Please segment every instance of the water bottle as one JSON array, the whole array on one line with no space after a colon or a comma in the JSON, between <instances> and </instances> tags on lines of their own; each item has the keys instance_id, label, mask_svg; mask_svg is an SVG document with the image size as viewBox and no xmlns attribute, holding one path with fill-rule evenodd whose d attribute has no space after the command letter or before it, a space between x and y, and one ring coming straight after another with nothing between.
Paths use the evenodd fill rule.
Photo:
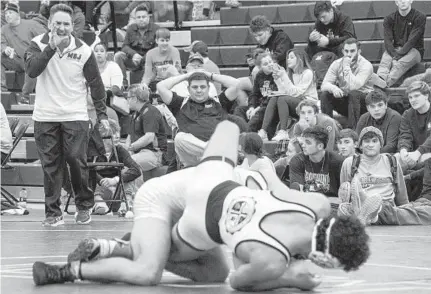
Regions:
<instances>
[{"instance_id":1,"label":"water bottle","mask_svg":"<svg viewBox=\"0 0 431 294\"><path fill-rule=\"evenodd\" d=\"M18 205L22 207L22 208L26 208L27 206L27 198L28 194L26 188L22 188L20 192L19 193L19 201Z\"/></svg>"}]
</instances>

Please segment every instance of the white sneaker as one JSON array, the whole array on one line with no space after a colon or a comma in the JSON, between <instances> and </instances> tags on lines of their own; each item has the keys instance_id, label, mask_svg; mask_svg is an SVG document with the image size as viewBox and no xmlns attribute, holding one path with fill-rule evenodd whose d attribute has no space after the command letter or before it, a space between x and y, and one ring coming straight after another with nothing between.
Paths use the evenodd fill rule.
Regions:
<instances>
[{"instance_id":1,"label":"white sneaker","mask_svg":"<svg viewBox=\"0 0 431 294\"><path fill-rule=\"evenodd\" d=\"M267 132L264 130L262 129L258 131L258 135L260 136L263 141L268 141L268 139Z\"/></svg>"},{"instance_id":2,"label":"white sneaker","mask_svg":"<svg viewBox=\"0 0 431 294\"><path fill-rule=\"evenodd\" d=\"M272 139L272 141L276 141L279 142L277 141L287 140L289 139L289 135L287 131L285 130L279 130L276 134Z\"/></svg>"}]
</instances>

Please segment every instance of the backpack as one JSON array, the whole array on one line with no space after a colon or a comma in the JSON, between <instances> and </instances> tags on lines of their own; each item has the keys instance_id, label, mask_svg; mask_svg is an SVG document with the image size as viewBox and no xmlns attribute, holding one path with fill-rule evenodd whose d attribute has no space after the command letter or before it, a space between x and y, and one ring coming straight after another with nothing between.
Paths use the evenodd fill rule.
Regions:
<instances>
[{"instance_id":1,"label":"backpack","mask_svg":"<svg viewBox=\"0 0 431 294\"><path fill-rule=\"evenodd\" d=\"M396 180L397 178L397 160L394 155L389 154L385 154L388 158L390 163L391 168L392 182L393 186L394 184L394 192L397 193L398 191L398 184ZM359 155L354 154L353 157L351 171L351 180L355 176L358 171L358 169L360 162L360 155Z\"/></svg>"},{"instance_id":2,"label":"backpack","mask_svg":"<svg viewBox=\"0 0 431 294\"><path fill-rule=\"evenodd\" d=\"M337 55L332 52L328 51L323 51L316 53L313 57L311 61L311 66L316 76L316 84L318 89L319 89L330 66L333 62L334 61L338 58Z\"/></svg>"}]
</instances>

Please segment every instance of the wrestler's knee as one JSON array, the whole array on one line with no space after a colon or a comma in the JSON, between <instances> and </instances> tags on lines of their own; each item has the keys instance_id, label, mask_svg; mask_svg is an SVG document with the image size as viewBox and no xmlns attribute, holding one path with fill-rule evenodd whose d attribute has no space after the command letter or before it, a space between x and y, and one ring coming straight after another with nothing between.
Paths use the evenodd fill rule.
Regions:
<instances>
[{"instance_id":1,"label":"wrestler's knee","mask_svg":"<svg viewBox=\"0 0 431 294\"><path fill-rule=\"evenodd\" d=\"M163 275L163 268L161 270L154 266L142 264L144 263L138 259L134 263L133 261L133 266L129 268L129 277L133 284L144 286L155 286L159 284Z\"/></svg>"}]
</instances>

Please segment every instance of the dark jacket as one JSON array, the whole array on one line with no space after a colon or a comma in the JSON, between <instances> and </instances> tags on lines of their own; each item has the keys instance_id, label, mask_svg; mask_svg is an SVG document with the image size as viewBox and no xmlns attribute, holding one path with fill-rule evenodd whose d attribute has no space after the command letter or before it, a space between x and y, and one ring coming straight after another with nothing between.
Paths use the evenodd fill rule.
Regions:
<instances>
[{"instance_id":1,"label":"dark jacket","mask_svg":"<svg viewBox=\"0 0 431 294\"><path fill-rule=\"evenodd\" d=\"M128 27L122 49L123 52L126 53L129 58L132 58L134 54L138 53L145 58L145 56L148 51L156 46L155 39L155 33L159 27L159 26L151 22L150 22L147 28L143 32L143 36L137 24L132 24Z\"/></svg>"},{"instance_id":2,"label":"dark jacket","mask_svg":"<svg viewBox=\"0 0 431 294\"><path fill-rule=\"evenodd\" d=\"M369 112L366 113L361 116L357 125L356 130L357 134L361 134L360 133L364 127L373 126L377 128L382 132L384 140L384 146L382 146L381 153L397 153L397 148L398 138L400 130L400 126L402 117L398 112L391 109L392 108L387 108L386 114L382 119L376 120L371 116Z\"/></svg>"},{"instance_id":3,"label":"dark jacket","mask_svg":"<svg viewBox=\"0 0 431 294\"><path fill-rule=\"evenodd\" d=\"M401 47L401 51L399 55L403 56L409 52L412 48L416 48L420 53L422 57L424 53L424 36L426 21L426 16L417 10L412 8L410 12L404 17L397 11L385 17L383 25L384 27L384 37L385 47L388 53L393 57L398 55L395 50L397 47Z\"/></svg>"},{"instance_id":4,"label":"dark jacket","mask_svg":"<svg viewBox=\"0 0 431 294\"><path fill-rule=\"evenodd\" d=\"M334 7L334 18L333 22L329 23L328 25L324 25L320 20L316 20L315 25L315 30L329 38L329 45L325 48L319 48L316 53L319 51L331 51L340 57L340 53L339 47L346 39L351 38L356 38L355 28L352 20L350 16L346 15ZM309 46L317 46L317 42L308 41Z\"/></svg>"},{"instance_id":5,"label":"dark jacket","mask_svg":"<svg viewBox=\"0 0 431 294\"><path fill-rule=\"evenodd\" d=\"M272 32L270 37L265 45L258 45L257 48L268 50L272 54L273 58L277 63L286 68L286 55L288 51L294 47L294 45L287 34L283 30L279 29L271 28L271 32Z\"/></svg>"},{"instance_id":6,"label":"dark jacket","mask_svg":"<svg viewBox=\"0 0 431 294\"><path fill-rule=\"evenodd\" d=\"M420 114L412 108L406 110L402 116L399 138L398 143L398 149L399 151L403 148L407 149L407 151L413 151L418 150L422 154L426 153L431 152L431 108L424 114Z\"/></svg>"}]
</instances>

